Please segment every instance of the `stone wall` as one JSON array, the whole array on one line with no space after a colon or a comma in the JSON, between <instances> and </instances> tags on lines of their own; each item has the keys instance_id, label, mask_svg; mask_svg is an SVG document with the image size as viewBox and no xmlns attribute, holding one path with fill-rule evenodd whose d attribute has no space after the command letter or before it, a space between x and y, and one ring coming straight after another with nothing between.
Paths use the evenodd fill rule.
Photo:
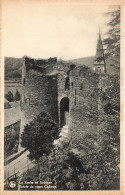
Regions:
<instances>
[{"instance_id":1,"label":"stone wall","mask_svg":"<svg viewBox=\"0 0 125 195\"><path fill-rule=\"evenodd\" d=\"M99 136L100 124L106 127L106 124L101 122L107 117L107 113L105 113L105 107L110 101L114 101L114 104L119 104L119 81L118 76L109 75L103 74L100 75L90 71L91 70L84 66L75 67L72 71L70 67L63 64L56 63L56 65L52 64L53 65L46 66L46 74L39 70L35 70L35 68L26 70L24 63L24 68L22 72L23 91L22 100L21 129L23 129L24 125L30 121L40 113L44 111L49 113L59 126L60 128L60 103L63 98L69 98L69 139L71 143L73 148L84 149L85 143L85 137L87 134L92 135Z\"/></svg>"},{"instance_id":2,"label":"stone wall","mask_svg":"<svg viewBox=\"0 0 125 195\"><path fill-rule=\"evenodd\" d=\"M60 108L60 103L63 98L68 97L69 99L69 95L70 91L67 89L65 87L67 75L66 73L61 74L63 73L59 74L58 75L58 106L59 120L59 127L60 125L60 111L61 113Z\"/></svg>"},{"instance_id":3,"label":"stone wall","mask_svg":"<svg viewBox=\"0 0 125 195\"><path fill-rule=\"evenodd\" d=\"M95 73L91 73L87 68L83 67L78 67L73 70L70 75L70 128L70 135L73 149L74 148L78 148L79 150L81 145L82 146L85 140L83 140L85 135L85 134L89 133L88 132L93 134L94 133L98 131L97 127L98 115L98 77Z\"/></svg>"},{"instance_id":4,"label":"stone wall","mask_svg":"<svg viewBox=\"0 0 125 195\"><path fill-rule=\"evenodd\" d=\"M106 122L108 118L113 118L115 125L115 120L117 120L118 122L120 103L120 95L119 97L120 91L119 77L120 76L103 74L99 75L95 73L92 73L85 68L83 67L78 67L73 70L70 75L70 97L69 95L70 101L70 127L69 125L70 132L70 136L72 147L75 148L84 150L87 144L85 139L86 135L98 137L100 134L101 127L102 128L108 129L107 124L107 122Z\"/></svg>"},{"instance_id":5,"label":"stone wall","mask_svg":"<svg viewBox=\"0 0 125 195\"><path fill-rule=\"evenodd\" d=\"M23 85L23 90L22 109L22 116L24 123L28 123L41 112L48 112L52 117L54 121L58 124L58 106L57 87L57 75L46 76L35 70L31 69L31 70L26 71L25 79L25 83Z\"/></svg>"},{"instance_id":6,"label":"stone wall","mask_svg":"<svg viewBox=\"0 0 125 195\"><path fill-rule=\"evenodd\" d=\"M119 75L108 75L106 74L102 76L99 76L99 85L100 93L99 93L101 105L101 109L98 111L103 114L102 115L104 118L104 115L114 115L115 113L119 113L120 111L120 79Z\"/></svg>"},{"instance_id":7,"label":"stone wall","mask_svg":"<svg viewBox=\"0 0 125 195\"><path fill-rule=\"evenodd\" d=\"M23 84L22 90L21 111L22 109L21 116L21 129L20 134L22 134L25 125L28 123L41 112L45 111L49 113L52 117L55 122L59 125L60 117L60 102L63 97L67 97L69 93L69 91L65 90L65 84L67 72L69 69L69 67L65 65L56 62L48 63L44 65L42 67L44 66L45 70L44 73L40 66L36 66L36 63L32 65L31 61L35 62L32 58L29 62L25 57L23 61L22 76L22 86Z\"/></svg>"}]
</instances>

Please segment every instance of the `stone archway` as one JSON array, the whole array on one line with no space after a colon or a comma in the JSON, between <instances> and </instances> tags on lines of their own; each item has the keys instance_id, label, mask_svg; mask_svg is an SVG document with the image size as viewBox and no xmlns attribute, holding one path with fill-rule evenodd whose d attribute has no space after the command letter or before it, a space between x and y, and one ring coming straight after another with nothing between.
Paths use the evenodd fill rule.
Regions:
<instances>
[{"instance_id":1,"label":"stone archway","mask_svg":"<svg viewBox=\"0 0 125 195\"><path fill-rule=\"evenodd\" d=\"M60 104L60 126L61 128L66 125L68 125L69 119L69 98L67 97L65 97L61 99Z\"/></svg>"}]
</instances>

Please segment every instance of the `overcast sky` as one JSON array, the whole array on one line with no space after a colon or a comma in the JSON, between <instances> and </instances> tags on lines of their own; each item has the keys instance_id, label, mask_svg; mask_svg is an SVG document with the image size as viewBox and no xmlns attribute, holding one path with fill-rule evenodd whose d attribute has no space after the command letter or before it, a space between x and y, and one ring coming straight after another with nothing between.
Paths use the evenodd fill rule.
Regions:
<instances>
[{"instance_id":1,"label":"overcast sky","mask_svg":"<svg viewBox=\"0 0 125 195\"><path fill-rule=\"evenodd\" d=\"M8 1L4 0L2 14L2 43L4 56L13 57L21 57L25 55L35 58L41 58L56 57L64 59L73 59L81 57L94 56L96 52L96 48L98 32L100 27L102 33L106 32L107 28L105 24L107 20L103 13L108 11L108 6L92 5L94 4L89 5L65 3L43 3L40 1L12 1Z\"/></svg>"}]
</instances>

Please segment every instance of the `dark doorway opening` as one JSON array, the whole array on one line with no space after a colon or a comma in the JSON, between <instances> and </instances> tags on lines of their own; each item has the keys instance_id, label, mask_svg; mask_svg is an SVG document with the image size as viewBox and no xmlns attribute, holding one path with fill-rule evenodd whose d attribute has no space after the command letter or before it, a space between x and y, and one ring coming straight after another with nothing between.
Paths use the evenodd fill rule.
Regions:
<instances>
[{"instance_id":1,"label":"dark doorway opening","mask_svg":"<svg viewBox=\"0 0 125 195\"><path fill-rule=\"evenodd\" d=\"M69 98L68 97L64 97L61 101L60 104L60 125L61 129L63 126L68 125L69 119Z\"/></svg>"}]
</instances>

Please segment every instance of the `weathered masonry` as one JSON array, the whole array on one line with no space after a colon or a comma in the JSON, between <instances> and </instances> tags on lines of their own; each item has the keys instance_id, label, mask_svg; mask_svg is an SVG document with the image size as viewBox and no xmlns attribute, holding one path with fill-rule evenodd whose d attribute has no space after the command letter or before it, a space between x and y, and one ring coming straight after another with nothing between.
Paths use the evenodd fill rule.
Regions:
<instances>
[{"instance_id":1,"label":"weathered masonry","mask_svg":"<svg viewBox=\"0 0 125 195\"><path fill-rule=\"evenodd\" d=\"M22 89L21 110L21 133L22 133L24 126L35 118L39 113L44 111L50 114L59 127L61 128L66 125L70 126L72 126L73 122L77 121L78 113L78 109L74 120L73 109L78 107L82 108L82 106L86 104L88 109L93 105L92 101L87 101L86 96L89 91L89 85L88 78L85 78L84 73L85 69L80 68L84 75L78 75L77 79L73 74L73 71L78 72L73 64L68 65L60 62L57 62L56 58L52 59L51 57L51 61L36 60L25 57L23 66L22 71L22 85L23 85ZM82 111L86 112L84 107ZM79 123L81 120L79 117ZM81 93L81 98L80 96ZM75 129L75 124L74 127Z\"/></svg>"},{"instance_id":2,"label":"weathered masonry","mask_svg":"<svg viewBox=\"0 0 125 195\"><path fill-rule=\"evenodd\" d=\"M69 135L69 140L74 148L79 148L80 144L83 144L85 134L88 132L91 134L96 133L98 134L98 126L100 118L104 117L103 107L105 102L102 101L102 96L105 92L105 85L104 81L107 76L106 74L98 74L89 70L86 66L79 66L77 67L73 64L59 61L55 58L51 58L45 61L41 59L37 60L26 57L25 56L22 71L22 88L21 113L21 134L25 125L31 121L41 112L45 111L51 115L53 119L57 124L59 128L68 127ZM107 87L108 89L108 82Z\"/></svg>"}]
</instances>

